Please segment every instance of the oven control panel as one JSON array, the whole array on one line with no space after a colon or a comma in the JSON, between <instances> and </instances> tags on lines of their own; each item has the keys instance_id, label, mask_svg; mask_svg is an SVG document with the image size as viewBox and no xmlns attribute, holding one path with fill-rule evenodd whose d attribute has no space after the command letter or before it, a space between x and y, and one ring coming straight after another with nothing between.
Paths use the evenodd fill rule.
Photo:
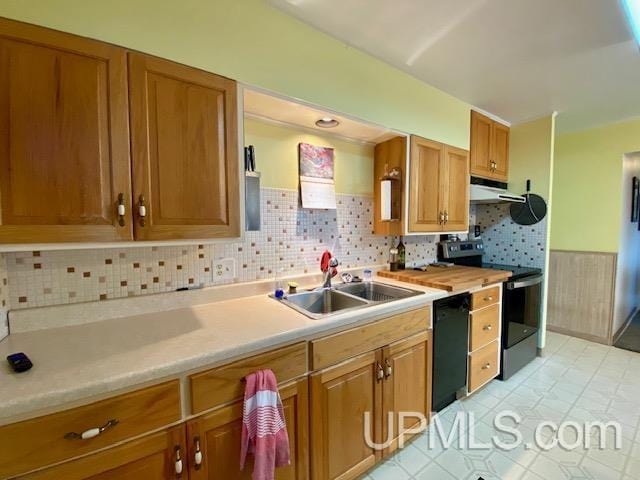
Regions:
<instances>
[{"instance_id":1,"label":"oven control panel","mask_svg":"<svg viewBox=\"0 0 640 480\"><path fill-rule=\"evenodd\" d=\"M482 255L484 252L484 248L482 240L470 240L466 241L443 241L438 244L439 252L439 256L444 259L448 259L468 257Z\"/></svg>"}]
</instances>

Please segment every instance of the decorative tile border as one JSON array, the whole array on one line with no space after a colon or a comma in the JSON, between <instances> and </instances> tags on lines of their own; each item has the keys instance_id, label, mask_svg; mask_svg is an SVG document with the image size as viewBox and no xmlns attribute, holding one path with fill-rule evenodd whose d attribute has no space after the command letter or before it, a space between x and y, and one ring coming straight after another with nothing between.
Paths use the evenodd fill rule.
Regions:
<instances>
[{"instance_id":1,"label":"decorative tile border","mask_svg":"<svg viewBox=\"0 0 640 480\"><path fill-rule=\"evenodd\" d=\"M530 226L519 225L512 221L509 212L509 204L481 204L475 206L475 222L481 227L485 250L484 262L544 268L545 258L547 227L547 217L537 224Z\"/></svg>"},{"instance_id":2,"label":"decorative tile border","mask_svg":"<svg viewBox=\"0 0 640 480\"><path fill-rule=\"evenodd\" d=\"M170 291L186 287L201 287L224 283L214 280L212 261L224 258L234 258L236 277L232 282L243 282L273 278L280 272L287 276L318 271L321 253L327 249L331 250L345 268L381 264L387 261L389 248L397 243L397 238L373 235L373 197L338 194L336 210L306 210L299 207L297 191L263 188L262 193L262 230L258 232L246 232L244 241L201 245L60 251L24 252L6 254L9 281L10 307L14 309L102 300ZM434 260L436 255L436 237L432 236L405 237L408 266L421 265Z\"/></svg>"}]
</instances>

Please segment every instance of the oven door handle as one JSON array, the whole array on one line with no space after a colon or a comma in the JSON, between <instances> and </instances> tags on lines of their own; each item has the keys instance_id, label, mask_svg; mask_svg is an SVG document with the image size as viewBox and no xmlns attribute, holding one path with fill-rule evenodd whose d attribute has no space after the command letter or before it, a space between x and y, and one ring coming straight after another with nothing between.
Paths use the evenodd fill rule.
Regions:
<instances>
[{"instance_id":1,"label":"oven door handle","mask_svg":"<svg viewBox=\"0 0 640 480\"><path fill-rule=\"evenodd\" d=\"M533 286L542 283L543 275L538 275L519 281L507 282L505 287L509 290L513 290Z\"/></svg>"}]
</instances>

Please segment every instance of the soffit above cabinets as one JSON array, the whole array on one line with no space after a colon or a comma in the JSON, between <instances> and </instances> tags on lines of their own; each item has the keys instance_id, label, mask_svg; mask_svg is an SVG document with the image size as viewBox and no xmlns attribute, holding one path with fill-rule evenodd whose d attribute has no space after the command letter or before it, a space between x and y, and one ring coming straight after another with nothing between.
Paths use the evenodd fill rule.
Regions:
<instances>
[{"instance_id":1,"label":"soffit above cabinets","mask_svg":"<svg viewBox=\"0 0 640 480\"><path fill-rule=\"evenodd\" d=\"M401 133L379 126L354 119L347 116L295 101L283 98L245 87L244 92L244 112L246 116L260 119L270 122L299 127L324 135L331 135L358 142L376 144L401 135ZM329 117L338 121L340 125L330 128L324 128L316 126L316 121L324 117Z\"/></svg>"}]
</instances>

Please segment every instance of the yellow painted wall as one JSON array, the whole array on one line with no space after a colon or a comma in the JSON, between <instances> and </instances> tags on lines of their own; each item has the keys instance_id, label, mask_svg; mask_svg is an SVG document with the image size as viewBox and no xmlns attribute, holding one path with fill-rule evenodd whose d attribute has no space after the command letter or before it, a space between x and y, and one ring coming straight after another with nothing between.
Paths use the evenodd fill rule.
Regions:
<instances>
[{"instance_id":1,"label":"yellow painted wall","mask_svg":"<svg viewBox=\"0 0 640 480\"><path fill-rule=\"evenodd\" d=\"M526 192L526 181L531 179L531 192L541 196L547 201L547 208L544 271L549 272L550 231L549 226L552 220L553 182L554 158L555 122L556 114L521 124L513 125L510 130L509 171L509 188L512 192L522 194ZM538 333L538 348L544 348L546 340L547 304L549 277L545 275L543 287L543 294L541 320L541 327Z\"/></svg>"},{"instance_id":2,"label":"yellow painted wall","mask_svg":"<svg viewBox=\"0 0 640 480\"><path fill-rule=\"evenodd\" d=\"M549 116L540 119L512 126L510 132L509 177L509 188L513 193L522 194L526 192L526 180L531 179L531 192L541 195L545 200L549 201L551 194L551 185L554 130L554 116Z\"/></svg>"},{"instance_id":3,"label":"yellow painted wall","mask_svg":"<svg viewBox=\"0 0 640 480\"><path fill-rule=\"evenodd\" d=\"M334 172L336 187L336 192L354 194L373 194L373 163L374 147L370 145L344 141L328 135L311 134L293 127L281 126L245 118L245 145L254 145L256 152L256 168L261 174L261 186L275 188L298 189L298 144L302 142L320 146L334 148Z\"/></svg>"},{"instance_id":4,"label":"yellow painted wall","mask_svg":"<svg viewBox=\"0 0 640 480\"><path fill-rule=\"evenodd\" d=\"M230 77L245 83L265 88L314 103L389 127L420 135L464 148L469 146L469 105L394 68L356 49L350 47L282 13L260 0L114 0L104 1L82 0L1 0L0 15L95 38L192 65Z\"/></svg>"},{"instance_id":5,"label":"yellow painted wall","mask_svg":"<svg viewBox=\"0 0 640 480\"><path fill-rule=\"evenodd\" d=\"M551 230L551 248L565 250L612 252L618 251L621 228L622 204L621 190L623 157L625 153L640 150L640 119L593 129L559 135L556 139L553 190L553 214Z\"/></svg>"}]
</instances>

